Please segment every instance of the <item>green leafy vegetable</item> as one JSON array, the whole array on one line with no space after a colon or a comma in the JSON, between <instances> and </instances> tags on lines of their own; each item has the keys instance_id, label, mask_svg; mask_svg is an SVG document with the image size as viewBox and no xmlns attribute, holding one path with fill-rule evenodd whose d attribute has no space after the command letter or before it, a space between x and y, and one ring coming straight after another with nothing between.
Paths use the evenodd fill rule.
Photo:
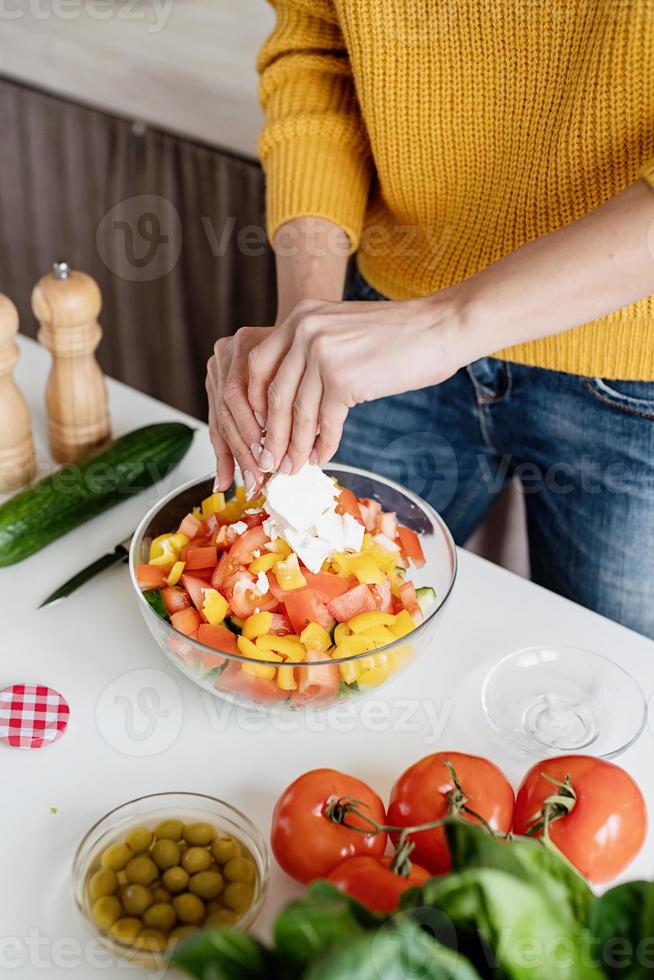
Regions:
<instances>
[{"instance_id":1,"label":"green leafy vegetable","mask_svg":"<svg viewBox=\"0 0 654 980\"><path fill-rule=\"evenodd\" d=\"M611 889L595 901L590 911L589 922L591 931L597 942L597 956L607 976L624 980L643 980L654 976L654 883L635 881Z\"/></svg>"},{"instance_id":2,"label":"green leafy vegetable","mask_svg":"<svg viewBox=\"0 0 654 980\"><path fill-rule=\"evenodd\" d=\"M198 934L180 945L171 955L171 962L185 970L188 974L201 980L271 980L275 976L273 956L262 945L246 933L235 930L213 930Z\"/></svg>"}]
</instances>

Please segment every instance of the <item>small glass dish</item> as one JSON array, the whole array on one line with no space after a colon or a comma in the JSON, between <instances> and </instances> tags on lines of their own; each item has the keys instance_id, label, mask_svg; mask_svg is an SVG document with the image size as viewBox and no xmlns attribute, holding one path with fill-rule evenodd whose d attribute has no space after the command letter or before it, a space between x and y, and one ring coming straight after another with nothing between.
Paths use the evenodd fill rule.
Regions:
<instances>
[{"instance_id":1,"label":"small glass dish","mask_svg":"<svg viewBox=\"0 0 654 980\"><path fill-rule=\"evenodd\" d=\"M631 675L615 662L597 653L580 648L539 646L519 650L506 656L489 671L482 685L481 700L487 720L501 737L520 752L544 757L575 753L610 759L622 753L639 738L646 725L648 712L644 693Z\"/></svg>"},{"instance_id":2,"label":"small glass dish","mask_svg":"<svg viewBox=\"0 0 654 980\"><path fill-rule=\"evenodd\" d=\"M75 902L88 927L114 955L144 966L157 967L164 963L169 950L140 949L117 940L98 926L92 917L92 900L89 894L88 884L91 876L99 866L100 855L108 845L122 841L133 827L144 826L153 829L161 820L173 818L182 819L185 823L206 822L215 827L221 835L235 838L253 860L256 869L253 902L235 925L242 929L251 927L261 910L269 882L269 858L267 846L260 832L247 816L226 802L208 795L185 792L171 792L145 796L125 803L112 810L95 823L80 842L73 861L72 880Z\"/></svg>"}]
</instances>

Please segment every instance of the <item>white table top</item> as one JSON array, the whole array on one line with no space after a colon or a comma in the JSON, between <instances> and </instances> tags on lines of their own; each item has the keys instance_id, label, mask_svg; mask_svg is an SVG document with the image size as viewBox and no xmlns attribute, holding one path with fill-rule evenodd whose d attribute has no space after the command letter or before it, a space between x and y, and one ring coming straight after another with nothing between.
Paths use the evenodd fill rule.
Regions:
<instances>
[{"instance_id":1,"label":"white table top","mask_svg":"<svg viewBox=\"0 0 654 980\"><path fill-rule=\"evenodd\" d=\"M241 155L256 156L256 141L263 120L257 97L256 56L263 41L273 28L274 14L266 0L128 0L51 4L30 0L10 0L0 14L0 74L130 119L141 121Z\"/></svg>"},{"instance_id":2,"label":"white table top","mask_svg":"<svg viewBox=\"0 0 654 980\"><path fill-rule=\"evenodd\" d=\"M267 837L273 805L282 789L301 772L321 765L344 770L369 781L384 797L403 768L430 752L449 748L491 756L516 785L532 761L513 754L493 735L481 713L479 690L484 673L504 654L518 647L544 642L582 645L614 657L636 676L648 696L654 691L654 643L463 551L459 576L431 657L422 657L381 695L333 714L296 717L294 730L281 731L266 716L238 711L204 695L165 661L140 618L125 565L112 568L65 602L36 612L36 605L60 582L127 536L156 498L176 485L211 470L212 456L204 426L113 380L109 387L115 435L156 420L183 419L198 428L191 451L162 487L147 491L90 522L19 565L0 570L3 627L0 648L0 688L19 681L51 685L65 696L71 707L70 727L58 743L38 751L23 751L0 745L1 804L0 973L32 980L46 963L51 978L102 976L113 980L125 975L125 966L110 965L86 931L74 907L70 882L71 860L80 838L98 818L117 805L143 794L177 790L198 791L221 797L247 812ZM40 465L44 470L52 466L44 446L45 422L42 398L49 358L34 342L21 340L23 354L16 376L31 405ZM638 743L618 760L636 777L653 807L652 731L648 728ZM143 686L154 687L171 716L142 741L129 740L127 722L142 733L150 720L140 712L136 698ZM278 908L301 889L273 866L268 898L257 931L264 935ZM652 876L654 862L654 834L624 877ZM132 700L133 719L112 699L117 693Z\"/></svg>"}]
</instances>

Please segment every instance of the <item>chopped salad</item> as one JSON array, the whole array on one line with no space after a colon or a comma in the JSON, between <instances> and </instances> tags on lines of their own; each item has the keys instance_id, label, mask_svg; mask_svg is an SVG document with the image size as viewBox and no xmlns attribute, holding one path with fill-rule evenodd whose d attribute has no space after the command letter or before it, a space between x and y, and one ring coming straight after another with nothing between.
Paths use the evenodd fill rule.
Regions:
<instances>
[{"instance_id":1,"label":"chopped salad","mask_svg":"<svg viewBox=\"0 0 654 980\"><path fill-rule=\"evenodd\" d=\"M136 565L136 579L151 607L179 633L168 642L173 654L190 668L216 672L215 686L222 692L265 703L287 700L294 704L331 699L340 692L357 691L381 684L413 655L410 646L400 644L384 649L409 634L418 626L436 594L429 587L416 590L407 573L411 566L420 567L426 563L418 534L398 523L395 513L384 512L376 500L360 497L321 474L331 487L331 505L321 515L322 524L331 528L337 516L345 529L338 540L349 545L349 550L329 550L329 542L318 545L315 515L305 515L304 527L284 526L284 516L267 501L281 495L272 482L296 478L272 477L266 497L248 501L242 487L229 502L222 493L212 493L175 528L151 541L148 563ZM202 652L183 638L195 640L216 653ZM249 661L229 659L220 654L237 654Z\"/></svg>"}]
</instances>

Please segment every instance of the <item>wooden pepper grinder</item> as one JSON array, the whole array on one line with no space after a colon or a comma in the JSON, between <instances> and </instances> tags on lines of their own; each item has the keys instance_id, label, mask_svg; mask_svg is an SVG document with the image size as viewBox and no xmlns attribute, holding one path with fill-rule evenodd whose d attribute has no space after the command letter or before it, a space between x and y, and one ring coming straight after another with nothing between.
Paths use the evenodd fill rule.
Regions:
<instances>
[{"instance_id":1,"label":"wooden pepper grinder","mask_svg":"<svg viewBox=\"0 0 654 980\"><path fill-rule=\"evenodd\" d=\"M111 434L106 383L94 354L102 336L102 331L97 319L102 305L101 293L95 280L81 271L73 270L64 262L55 262L51 273L41 278L33 290L31 300L33 313L40 322L38 340L52 353L53 361L46 389L46 397L51 451L56 461L62 463L74 461L107 440Z\"/></svg>"},{"instance_id":2,"label":"wooden pepper grinder","mask_svg":"<svg viewBox=\"0 0 654 980\"><path fill-rule=\"evenodd\" d=\"M35 456L31 430L30 414L27 404L12 375L21 353L14 339L18 330L19 319L16 307L7 296L0 294L0 491L14 491L30 482L35 473Z\"/></svg>"}]
</instances>

